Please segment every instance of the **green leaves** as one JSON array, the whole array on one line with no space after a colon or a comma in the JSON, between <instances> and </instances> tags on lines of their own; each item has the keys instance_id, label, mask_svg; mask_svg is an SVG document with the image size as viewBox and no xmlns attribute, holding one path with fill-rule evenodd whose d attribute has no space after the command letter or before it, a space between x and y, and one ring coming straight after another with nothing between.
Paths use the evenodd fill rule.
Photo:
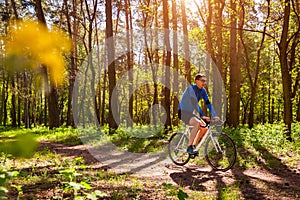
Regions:
<instances>
[{"instance_id":1,"label":"green leaves","mask_svg":"<svg viewBox=\"0 0 300 200\"><path fill-rule=\"evenodd\" d=\"M177 188L173 185L168 183L163 183L162 186L163 186L167 189L175 189Z\"/></svg>"},{"instance_id":2,"label":"green leaves","mask_svg":"<svg viewBox=\"0 0 300 200\"><path fill-rule=\"evenodd\" d=\"M182 190L180 188L177 194L178 199L180 200L184 200L188 198L189 196L188 197L187 193L186 193Z\"/></svg>"},{"instance_id":3,"label":"green leaves","mask_svg":"<svg viewBox=\"0 0 300 200\"><path fill-rule=\"evenodd\" d=\"M277 167L281 164L287 165L291 167L296 167L300 159L300 153L299 149L300 145L300 124L295 122L292 126L292 134L293 142L288 141L285 132L285 128L284 124L278 123L276 124L271 124L257 125L250 129L247 127L241 127L234 129L226 128L224 131L230 135L234 141L238 149L238 163L242 166L248 168L255 167L259 165L263 162L270 167ZM280 157L280 161L276 159Z\"/></svg>"},{"instance_id":4,"label":"green leaves","mask_svg":"<svg viewBox=\"0 0 300 200\"><path fill-rule=\"evenodd\" d=\"M178 189L173 185L169 183L163 183L162 186L167 189L169 190L169 196L178 196L176 197L180 200L184 200L188 198L189 197L187 193L186 193L181 189L176 190Z\"/></svg>"},{"instance_id":5,"label":"green leaves","mask_svg":"<svg viewBox=\"0 0 300 200\"><path fill-rule=\"evenodd\" d=\"M109 196L105 193L101 191L97 190L95 190L95 191L87 195L86 198L89 199L93 200L97 200L102 197L106 197Z\"/></svg>"},{"instance_id":6,"label":"green leaves","mask_svg":"<svg viewBox=\"0 0 300 200\"><path fill-rule=\"evenodd\" d=\"M85 169L84 162L82 157L77 157L72 164L72 166L66 169L62 170L59 171L58 177L60 177L64 187L63 192L68 192L72 191L74 196L74 199L88 199L95 200L100 198L98 197L103 197L107 196L107 194L98 190L96 190L92 192L89 191L93 189L93 187L87 182L89 182L87 179L83 180L79 180L78 176L79 177L83 178L81 173L78 173L77 170L76 166L81 165L80 167L81 169Z\"/></svg>"},{"instance_id":7,"label":"green leaves","mask_svg":"<svg viewBox=\"0 0 300 200\"><path fill-rule=\"evenodd\" d=\"M3 195L6 195L4 194L8 192L8 188L7 190L6 185L8 181L9 180L14 177L18 176L19 173L16 171L8 171L4 166L0 166L0 200Z\"/></svg>"},{"instance_id":8,"label":"green leaves","mask_svg":"<svg viewBox=\"0 0 300 200\"><path fill-rule=\"evenodd\" d=\"M10 154L15 157L17 157L28 158L32 156L34 151L37 147L38 144L32 134L23 134L13 137L0 137L0 152L2 152L6 154Z\"/></svg>"}]
</instances>

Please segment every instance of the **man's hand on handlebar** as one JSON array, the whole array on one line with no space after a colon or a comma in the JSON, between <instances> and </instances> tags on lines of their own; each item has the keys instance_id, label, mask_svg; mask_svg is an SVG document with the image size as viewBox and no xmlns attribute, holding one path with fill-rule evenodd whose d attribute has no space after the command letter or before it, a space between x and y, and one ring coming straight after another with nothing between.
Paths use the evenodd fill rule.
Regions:
<instances>
[{"instance_id":1,"label":"man's hand on handlebar","mask_svg":"<svg viewBox=\"0 0 300 200\"><path fill-rule=\"evenodd\" d=\"M202 119L207 122L210 122L211 120L211 118L206 116L203 116ZM216 116L212 119L213 122L217 122L221 119L217 116Z\"/></svg>"},{"instance_id":2,"label":"man's hand on handlebar","mask_svg":"<svg viewBox=\"0 0 300 200\"><path fill-rule=\"evenodd\" d=\"M216 116L213 118L213 122L217 122L221 120L220 119L218 116Z\"/></svg>"},{"instance_id":3,"label":"man's hand on handlebar","mask_svg":"<svg viewBox=\"0 0 300 200\"><path fill-rule=\"evenodd\" d=\"M204 116L200 117L206 122L210 122L210 117Z\"/></svg>"}]
</instances>

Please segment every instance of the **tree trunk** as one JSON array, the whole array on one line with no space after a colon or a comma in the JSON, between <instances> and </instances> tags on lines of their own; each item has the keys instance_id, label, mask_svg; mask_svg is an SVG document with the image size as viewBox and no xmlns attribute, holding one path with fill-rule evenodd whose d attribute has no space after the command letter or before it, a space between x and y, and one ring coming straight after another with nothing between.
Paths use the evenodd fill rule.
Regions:
<instances>
[{"instance_id":1,"label":"tree trunk","mask_svg":"<svg viewBox=\"0 0 300 200\"><path fill-rule=\"evenodd\" d=\"M38 121L36 120L37 118L36 114L37 116L37 109L36 94L38 93L34 92L33 97L32 113L32 118L31 116L32 120L32 122L31 122L35 128L37 124L36 122Z\"/></svg>"},{"instance_id":2,"label":"tree trunk","mask_svg":"<svg viewBox=\"0 0 300 200\"><path fill-rule=\"evenodd\" d=\"M235 0L231 0L230 4L231 12L232 13L230 17L231 24L230 35L230 92L229 97L230 101L229 108L229 125L236 127L239 125L239 121L240 101L240 66L237 65L237 32L236 28L237 24L236 14L236 4Z\"/></svg>"},{"instance_id":3,"label":"tree trunk","mask_svg":"<svg viewBox=\"0 0 300 200\"><path fill-rule=\"evenodd\" d=\"M261 52L263 49L264 40L265 40L266 29L268 25L268 21L270 13L270 1L268 1L268 11L265 23L264 22L264 27L260 44L257 50L257 54L255 71L255 75L254 80L252 80L251 75L250 69L247 69L251 87L250 103L249 122L249 127L252 128L254 124L254 110L257 93L257 87L258 83L259 73L261 69L261 63L260 65L261 56Z\"/></svg>"},{"instance_id":4,"label":"tree trunk","mask_svg":"<svg viewBox=\"0 0 300 200\"><path fill-rule=\"evenodd\" d=\"M132 83L133 79L133 70L132 72L133 64L133 60L132 39L132 19L130 5L130 0L125 0L125 8L126 26L126 36L127 54L127 70L129 74L129 83L131 83ZM129 115L131 119L133 118L133 100L132 96L129 97ZM129 94L131 95L133 93L133 85L131 84L129 86ZM128 125L131 126L133 125L132 121L133 120L128 120Z\"/></svg>"},{"instance_id":5,"label":"tree trunk","mask_svg":"<svg viewBox=\"0 0 300 200\"><path fill-rule=\"evenodd\" d=\"M272 98L272 102L271 105L272 103L271 108L271 116L270 123L273 123L274 122L275 110L275 101L273 96Z\"/></svg>"},{"instance_id":6,"label":"tree trunk","mask_svg":"<svg viewBox=\"0 0 300 200\"><path fill-rule=\"evenodd\" d=\"M60 114L58 100L58 93L57 88L54 83L50 80L50 89L49 94L47 94L48 101L49 117L49 127L50 129L61 126L60 125ZM35 0L35 8L38 20L43 24L46 26L46 22L42 6L41 1L42 0ZM48 82L49 84L47 69L44 65L43 67L45 74L46 83L46 87L48 87Z\"/></svg>"},{"instance_id":7,"label":"tree trunk","mask_svg":"<svg viewBox=\"0 0 300 200\"><path fill-rule=\"evenodd\" d=\"M299 123L300 121L300 97L299 95L298 102L297 114L296 119Z\"/></svg>"},{"instance_id":8,"label":"tree trunk","mask_svg":"<svg viewBox=\"0 0 300 200\"><path fill-rule=\"evenodd\" d=\"M238 110L238 114L237 112L236 115L240 115L240 99L241 99L240 95L240 91L241 73L241 69L243 57L243 45L241 37L242 39L243 37L244 18L244 4L243 0L240 4L239 13L239 20L238 25L239 31L238 29L238 34L240 38L238 41L238 55L240 56L237 56L237 68L236 66L237 73L235 78L238 85L235 87L237 87L236 92L238 92L238 97L235 98L239 98L239 102L237 106L236 104L234 108ZM239 117L235 116L236 123L234 123L234 127L238 126L239 124ZM237 99L236 100L237 102Z\"/></svg>"},{"instance_id":9,"label":"tree trunk","mask_svg":"<svg viewBox=\"0 0 300 200\"><path fill-rule=\"evenodd\" d=\"M16 127L17 125L16 110L16 94L17 90L15 82L15 77L16 76L12 75L12 81L11 79L12 83L11 81L12 85L11 84L12 88L12 92L11 105L12 103L11 113L12 127Z\"/></svg>"},{"instance_id":10,"label":"tree trunk","mask_svg":"<svg viewBox=\"0 0 300 200\"><path fill-rule=\"evenodd\" d=\"M87 39L88 45L87 51L88 59L88 65L90 69L91 73L91 77L89 81L91 82L90 87L91 94L95 95L94 96L90 98L94 98L93 102L92 103L94 106L95 111L96 109L96 100L95 81L96 75L95 68L93 60L93 48L92 50L93 44L93 23L96 17L96 13L98 4L98 1L97 0L93 1L93 4L89 4L87 0L85 0L85 5L87 13L88 21L88 41ZM91 12L89 11L90 7L93 7L93 11Z\"/></svg>"},{"instance_id":11,"label":"tree trunk","mask_svg":"<svg viewBox=\"0 0 300 200\"><path fill-rule=\"evenodd\" d=\"M103 112L102 108L104 105L102 107L102 98L101 93L105 93L105 89L104 91L101 87L101 80L100 78L102 74L100 73L103 71L104 65L103 67L102 56L102 51L100 45L99 31L98 28L96 28L95 33L96 47L97 45L96 52L98 52L96 58L97 56L97 60L98 78L98 84L97 82L98 87L98 91L96 95L97 102L96 103L96 113L99 124L101 124L102 110ZM95 25L96 27L97 25L97 20L94 21Z\"/></svg>"},{"instance_id":12,"label":"tree trunk","mask_svg":"<svg viewBox=\"0 0 300 200\"><path fill-rule=\"evenodd\" d=\"M16 106L16 95L17 91L20 91L19 82L19 75L17 72L16 79L13 75L12 82L12 86L13 90L12 97L12 126L14 127L19 126L20 128L21 124L21 99L19 94L18 96L18 108L17 106L18 111L17 113ZM16 4L14 0L11 0L11 7L12 5L14 15L16 20L20 19L17 11ZM17 86L15 84L16 82Z\"/></svg>"},{"instance_id":13,"label":"tree trunk","mask_svg":"<svg viewBox=\"0 0 300 200\"><path fill-rule=\"evenodd\" d=\"M1 99L0 112L0 124L3 125L3 119L4 107L5 91L5 77L4 72L2 72L3 74L3 80L2 85L1 96L0 101Z\"/></svg>"},{"instance_id":14,"label":"tree trunk","mask_svg":"<svg viewBox=\"0 0 300 200\"><path fill-rule=\"evenodd\" d=\"M269 78L268 83L268 101L269 99L268 104L268 122L272 124L273 124L273 120L274 106L273 101L274 97L272 93L272 89L274 86L273 87L272 82L273 80L271 78L273 74L274 70L272 66L271 61L268 65L269 70L268 71ZM274 60L271 55L270 53L268 54L268 58L271 60L269 61ZM271 48L270 50L269 48L269 52L270 52Z\"/></svg>"},{"instance_id":15,"label":"tree trunk","mask_svg":"<svg viewBox=\"0 0 300 200\"><path fill-rule=\"evenodd\" d=\"M223 93L219 92L224 88L220 88L219 89L220 85L216 83L223 81L222 82L226 87L226 82L223 67L222 61L223 55L223 49L222 45L223 45L222 39L222 35L223 31L222 30L223 20L222 16L225 3L221 0L215 0L214 4L215 6L215 16L214 14L215 24L216 45L215 58L215 63L217 67L217 71L214 67L213 69L215 70L214 74L220 74L220 77L218 76L214 76L217 78L221 78L223 80L214 80L213 87L213 104L216 112L219 116L223 116L223 112L222 107L223 105L226 106L225 102L222 101L225 97Z\"/></svg>"},{"instance_id":16,"label":"tree trunk","mask_svg":"<svg viewBox=\"0 0 300 200\"><path fill-rule=\"evenodd\" d=\"M17 116L17 122L19 128L21 125L21 102L22 100L21 95L18 95L18 106L17 111L18 109ZM21 86L20 88L21 84L21 79L19 74L17 74L17 90L20 91L21 91Z\"/></svg>"},{"instance_id":17,"label":"tree trunk","mask_svg":"<svg viewBox=\"0 0 300 200\"><path fill-rule=\"evenodd\" d=\"M209 81L209 74L211 70L212 61L213 53L212 35L212 29L211 31L212 21L212 2L210 1L208 1L208 10L207 19L205 27L206 33L206 52L207 50L206 59L206 63L205 73L208 77L208 80L206 81Z\"/></svg>"},{"instance_id":18,"label":"tree trunk","mask_svg":"<svg viewBox=\"0 0 300 200\"><path fill-rule=\"evenodd\" d=\"M262 114L261 118L263 118L259 121L262 121L263 124L267 123L266 122L265 117L266 119L266 112L267 114L266 109L266 101L263 101L262 104L262 109L261 110ZM266 99L265 95L266 93L266 87L263 87L263 91L262 89L263 95L263 99Z\"/></svg>"},{"instance_id":19,"label":"tree trunk","mask_svg":"<svg viewBox=\"0 0 300 200\"><path fill-rule=\"evenodd\" d=\"M47 99L48 94L46 93L48 93L47 89L48 89L47 87L44 93L44 110L43 114L44 118L43 116L44 121L44 125L47 126L48 124L48 120L49 122L48 117L48 97ZM46 78L45 81L47 80Z\"/></svg>"},{"instance_id":20,"label":"tree trunk","mask_svg":"<svg viewBox=\"0 0 300 200\"><path fill-rule=\"evenodd\" d=\"M154 32L154 44L155 46L153 56L153 63L152 61L152 57L148 49L148 56L150 60L151 63L150 64L152 72L152 78L154 82L154 89L153 100L152 105L156 105L159 103L158 100L158 84L156 83L157 81L157 74L159 63L159 58L158 47L159 43L158 36L158 10L157 12L158 5L156 0L155 1L155 7L156 5L154 12L155 27ZM156 125L157 123L157 118L159 115L158 113L159 111L155 109L152 110L153 118L153 124ZM146 36L146 32L144 32L144 36L145 44L147 44ZM145 20L144 25L145 27L146 22Z\"/></svg>"},{"instance_id":21,"label":"tree trunk","mask_svg":"<svg viewBox=\"0 0 300 200\"><path fill-rule=\"evenodd\" d=\"M226 82L224 72L222 64L223 52L222 43L223 45L222 38L222 34L223 16L223 11L225 4L226 3L222 0L215 0L215 9L217 10L215 13L215 24L216 44L217 50L215 54L216 56L216 65L222 78L224 82L224 85Z\"/></svg>"},{"instance_id":22,"label":"tree trunk","mask_svg":"<svg viewBox=\"0 0 300 200\"><path fill-rule=\"evenodd\" d=\"M174 126L178 126L179 120L177 116L178 112L178 107L179 101L176 96L177 94L178 96L178 72L179 68L178 49L178 44L177 25L178 21L177 16L177 7L176 0L172 0L172 14L173 32L173 62L174 70L173 79L174 77L173 86L173 93L175 94L173 100L173 122Z\"/></svg>"},{"instance_id":23,"label":"tree trunk","mask_svg":"<svg viewBox=\"0 0 300 200\"><path fill-rule=\"evenodd\" d=\"M184 36L183 41L183 53L184 59L183 57L185 69L185 75L188 82L191 83L192 79L191 78L190 59L190 52L188 38L187 20L186 14L185 1L186 0L181 0L181 6L182 20L183 32Z\"/></svg>"},{"instance_id":24,"label":"tree trunk","mask_svg":"<svg viewBox=\"0 0 300 200\"><path fill-rule=\"evenodd\" d=\"M278 43L279 49L279 57L281 69L282 77L283 94L284 106L284 122L288 129L286 133L288 139L291 139L291 134L292 112L291 91L292 86L291 75L289 72L288 59L287 53L288 55L288 32L289 28L290 8L290 2L289 0L285 0L284 14L283 19L284 19L283 23L283 27L279 44Z\"/></svg>"},{"instance_id":25,"label":"tree trunk","mask_svg":"<svg viewBox=\"0 0 300 200\"><path fill-rule=\"evenodd\" d=\"M4 84L5 82L3 89L4 96L3 103L3 125L6 126L7 124L8 113L7 108L8 97L9 97L8 91L9 79L5 80L7 81L4 80Z\"/></svg>"},{"instance_id":26,"label":"tree trunk","mask_svg":"<svg viewBox=\"0 0 300 200\"><path fill-rule=\"evenodd\" d=\"M100 125L102 126L106 123L105 118L105 114L106 106L105 101L106 103L105 97L106 99L106 91L105 93L107 86L107 71L105 70L104 69L103 80L104 78L103 82L103 86L102 101L102 108L99 108L103 110L101 112L101 116Z\"/></svg>"},{"instance_id":27,"label":"tree trunk","mask_svg":"<svg viewBox=\"0 0 300 200\"><path fill-rule=\"evenodd\" d=\"M163 0L163 13L164 33L164 41L166 53L165 68L165 82L166 86L164 88L164 107L166 111L166 115L165 130L171 129L171 125L170 108L170 103L171 105L170 98L170 84L168 84L166 83L170 83L170 73L171 53L170 40L169 33L170 35L169 24L169 19L168 6L168 2L167 0Z\"/></svg>"},{"instance_id":28,"label":"tree trunk","mask_svg":"<svg viewBox=\"0 0 300 200\"><path fill-rule=\"evenodd\" d=\"M28 73L26 70L24 73L24 78L23 76L24 80L24 118L25 128L29 128L30 127L30 123L29 106L29 88L28 77Z\"/></svg>"},{"instance_id":29,"label":"tree trunk","mask_svg":"<svg viewBox=\"0 0 300 200\"><path fill-rule=\"evenodd\" d=\"M73 126L74 128L74 122L72 108L72 99L73 89L77 71L77 36L78 32L77 23L77 0L72 0L73 6L72 14L73 20L73 24L71 24L71 21L68 9L68 1L64 0L65 8L65 13L67 21L68 31L69 36L72 40L72 46L70 62L69 75L69 80L68 97L67 118L66 126ZM73 30L72 32L72 28L73 26Z\"/></svg>"},{"instance_id":30,"label":"tree trunk","mask_svg":"<svg viewBox=\"0 0 300 200\"><path fill-rule=\"evenodd\" d=\"M112 102L112 94L116 84L115 65L115 51L113 33L112 9L112 0L106 0L105 8L106 10L106 44L108 65L108 70L109 90L109 110L108 119L109 127L114 130L118 128L118 126L114 118L112 111L112 106L116 106L119 104L116 102Z\"/></svg>"}]
</instances>

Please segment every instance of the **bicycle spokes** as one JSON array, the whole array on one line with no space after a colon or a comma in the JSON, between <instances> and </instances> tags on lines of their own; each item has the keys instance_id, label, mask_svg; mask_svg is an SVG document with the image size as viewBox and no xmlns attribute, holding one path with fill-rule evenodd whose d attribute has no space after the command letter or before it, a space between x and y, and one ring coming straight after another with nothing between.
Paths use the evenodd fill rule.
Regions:
<instances>
[{"instance_id":1,"label":"bicycle spokes","mask_svg":"<svg viewBox=\"0 0 300 200\"><path fill-rule=\"evenodd\" d=\"M175 135L174 133L169 142L168 148L168 152L171 159L174 163L178 165L182 165L186 164L189 160L189 155L186 150L187 148L188 143L188 139L187 136L182 133L176 133Z\"/></svg>"},{"instance_id":2,"label":"bicycle spokes","mask_svg":"<svg viewBox=\"0 0 300 200\"><path fill-rule=\"evenodd\" d=\"M219 170L225 171L231 168L233 165L236 159L236 151L235 146L233 142L230 137L222 133L217 133L219 134L212 134L212 135L208 140L206 144L205 152L206 158L208 162L214 169Z\"/></svg>"}]
</instances>

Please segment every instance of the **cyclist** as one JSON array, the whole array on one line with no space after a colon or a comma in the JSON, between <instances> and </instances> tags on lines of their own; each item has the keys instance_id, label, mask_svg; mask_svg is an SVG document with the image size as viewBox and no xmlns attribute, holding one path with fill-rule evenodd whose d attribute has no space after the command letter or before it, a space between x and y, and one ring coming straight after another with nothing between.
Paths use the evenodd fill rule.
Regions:
<instances>
[{"instance_id":1,"label":"cyclist","mask_svg":"<svg viewBox=\"0 0 300 200\"><path fill-rule=\"evenodd\" d=\"M210 117L205 116L204 112L203 112L198 103L202 99L203 99L213 118L215 122L221 119L216 115L216 114L212 105L209 100L205 87L206 83L206 76L202 74L196 74L195 79L195 84L191 84L190 86L186 88L183 95L178 107L178 117L182 120L187 124L193 126L190 136L187 151L189 154L194 155L198 153L195 149L196 145L204 135L206 133L207 129L205 121L208 122L210 121ZM196 118L193 113L195 110L201 115L201 119Z\"/></svg>"}]
</instances>

